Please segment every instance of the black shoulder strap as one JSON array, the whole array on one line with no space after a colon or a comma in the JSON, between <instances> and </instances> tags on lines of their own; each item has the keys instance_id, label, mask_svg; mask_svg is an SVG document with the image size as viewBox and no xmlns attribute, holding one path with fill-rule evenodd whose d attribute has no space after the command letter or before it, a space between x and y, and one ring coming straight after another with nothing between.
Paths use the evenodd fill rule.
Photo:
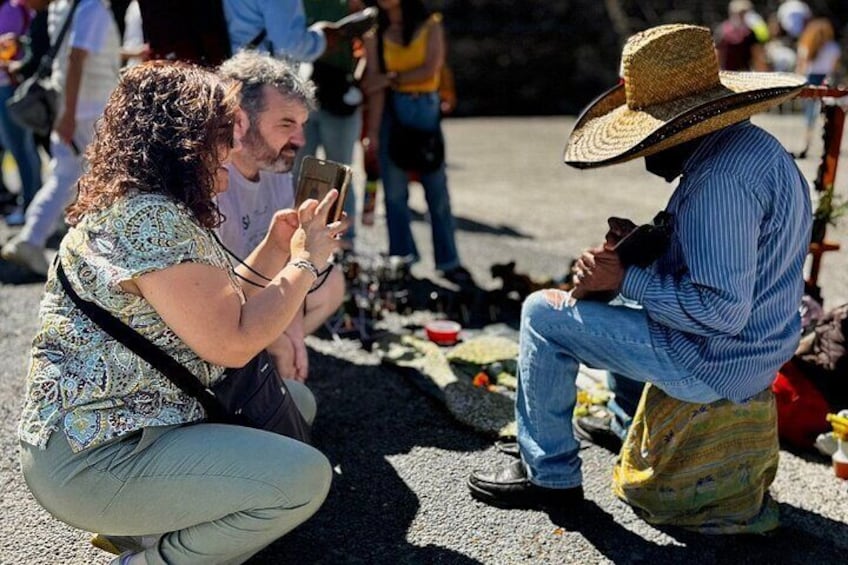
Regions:
<instances>
[{"instance_id":1,"label":"black shoulder strap","mask_svg":"<svg viewBox=\"0 0 848 565\"><path fill-rule=\"evenodd\" d=\"M182 391L196 399L204 408L208 417L219 421L225 418L225 411L213 392L202 384L192 373L167 353L104 309L95 303L82 299L72 287L63 269L61 261L56 260L56 274L63 288L78 308L82 311L96 324L108 334L141 357L161 373Z\"/></svg>"},{"instance_id":2,"label":"black shoulder strap","mask_svg":"<svg viewBox=\"0 0 848 565\"><path fill-rule=\"evenodd\" d=\"M56 39L42 58L36 73L39 78L44 78L50 75L52 71L52 64L72 23L74 14L81 0L73 0L73 3L64 21Z\"/></svg>"}]
</instances>

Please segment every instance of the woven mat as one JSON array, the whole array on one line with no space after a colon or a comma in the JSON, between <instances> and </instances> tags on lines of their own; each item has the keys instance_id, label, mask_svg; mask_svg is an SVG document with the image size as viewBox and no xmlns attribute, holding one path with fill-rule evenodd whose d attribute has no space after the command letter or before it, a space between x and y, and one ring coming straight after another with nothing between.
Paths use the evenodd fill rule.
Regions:
<instances>
[{"instance_id":1,"label":"woven mat","mask_svg":"<svg viewBox=\"0 0 848 565\"><path fill-rule=\"evenodd\" d=\"M514 410L516 362L518 351L517 337L498 335L500 329L485 329L474 335L464 338L462 342L452 347L441 347L417 334L388 334L375 345L382 356L383 363L396 369L409 378L424 391L443 403L450 414L460 422L488 436L504 438L515 438ZM581 367L577 383L579 389L591 392L592 401L606 400L604 373ZM475 386L475 377L481 369L500 374L489 376L489 386L478 382Z\"/></svg>"}]
</instances>

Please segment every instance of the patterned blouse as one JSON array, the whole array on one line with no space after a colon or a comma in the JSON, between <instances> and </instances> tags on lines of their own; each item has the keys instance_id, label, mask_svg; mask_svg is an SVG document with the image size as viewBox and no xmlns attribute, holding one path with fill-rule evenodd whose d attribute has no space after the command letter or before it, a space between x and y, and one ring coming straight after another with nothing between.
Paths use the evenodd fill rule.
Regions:
<instances>
[{"instance_id":1,"label":"patterned blouse","mask_svg":"<svg viewBox=\"0 0 848 565\"><path fill-rule=\"evenodd\" d=\"M25 401L18 434L22 441L44 449L52 432L62 429L75 453L141 429L192 422L204 418L202 407L146 362L105 333L73 305L51 268L40 308L40 327L33 341ZM208 230L198 225L187 208L159 194L135 194L120 200L106 210L89 214L66 234L58 252L70 283L83 299L97 303L174 357L207 385L221 380L224 368L201 360L168 326L145 299L122 290L119 283L184 262L204 263L225 269L240 295L241 291L225 255Z\"/></svg>"}]
</instances>

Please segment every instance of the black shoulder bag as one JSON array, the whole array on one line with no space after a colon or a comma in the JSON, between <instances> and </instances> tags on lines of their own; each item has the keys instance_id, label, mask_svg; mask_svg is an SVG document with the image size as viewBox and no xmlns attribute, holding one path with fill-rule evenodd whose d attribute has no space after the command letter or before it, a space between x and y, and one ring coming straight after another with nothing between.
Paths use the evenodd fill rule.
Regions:
<instances>
[{"instance_id":1,"label":"black shoulder bag","mask_svg":"<svg viewBox=\"0 0 848 565\"><path fill-rule=\"evenodd\" d=\"M311 443L311 429L296 406L284 382L279 376L267 351L263 350L242 368L226 370L224 380L211 387L206 387L187 369L167 353L104 309L96 304L81 298L72 287L63 269L61 262L57 260L56 273L61 284L76 306L104 331L145 360L182 391L197 400L205 410L209 422L244 426L265 430L287 436L305 443Z\"/></svg>"},{"instance_id":2,"label":"black shoulder bag","mask_svg":"<svg viewBox=\"0 0 848 565\"><path fill-rule=\"evenodd\" d=\"M31 130L36 134L42 136L48 136L53 128L58 112L60 92L51 80L52 64L72 23L73 17L80 0L74 0L72 5L54 42L48 51L42 58L35 74L24 81L16 88L11 98L6 101L7 111L10 117L21 127Z\"/></svg>"}]
</instances>

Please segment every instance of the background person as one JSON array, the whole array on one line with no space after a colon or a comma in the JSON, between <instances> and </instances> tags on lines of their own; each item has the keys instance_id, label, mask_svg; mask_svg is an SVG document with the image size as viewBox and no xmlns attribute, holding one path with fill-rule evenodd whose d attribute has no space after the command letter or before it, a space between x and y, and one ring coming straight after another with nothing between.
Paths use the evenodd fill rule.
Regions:
<instances>
[{"instance_id":1,"label":"background person","mask_svg":"<svg viewBox=\"0 0 848 565\"><path fill-rule=\"evenodd\" d=\"M444 34L440 14L429 12L421 0L378 0L378 27L375 33L365 36L366 59L377 64L368 64L366 85L368 108L367 136L369 140L368 151L377 152L384 193L390 255L406 257L411 263L419 260L419 254L412 234L409 202L409 172L400 168L389 155L389 132L392 119L421 130L434 131L441 128L440 119L439 75L444 61ZM431 223L435 265L447 280L461 285L474 284L470 274L461 264L455 238L455 224L449 197L445 162L434 170L421 173L419 178L424 189Z\"/></svg>"},{"instance_id":2,"label":"background person","mask_svg":"<svg viewBox=\"0 0 848 565\"><path fill-rule=\"evenodd\" d=\"M356 83L354 72L358 61L354 57L352 40L340 39L332 48L328 48L322 56L313 62L311 78L316 87L317 107L311 112L305 127L305 144L298 154L293 177L297 178L301 160L308 155L316 156L319 147L323 149L325 158L343 164L352 165L354 150L362 129L362 114L361 107L363 96ZM336 21L354 12L365 8L360 0L311 0L305 5L308 22ZM344 203L344 210L350 221L350 227L344 235L344 246L350 250L354 246L356 219L356 194L351 181Z\"/></svg>"},{"instance_id":3,"label":"background person","mask_svg":"<svg viewBox=\"0 0 848 565\"><path fill-rule=\"evenodd\" d=\"M26 211L25 223L20 232L2 247L0 254L4 259L18 263L38 275L45 276L48 268L45 250L47 240L54 233L66 207L75 197L75 184L82 173L83 159L81 153L92 139L94 126L116 84L120 65L120 41L117 27L110 9L102 0L79 0L70 28L53 62L51 79L62 91L59 113L51 137L51 159L49 176ZM41 10L49 7L48 28L52 44L58 34L73 4L73 0L25 0L30 7Z\"/></svg>"},{"instance_id":4,"label":"background person","mask_svg":"<svg viewBox=\"0 0 848 565\"><path fill-rule=\"evenodd\" d=\"M808 22L798 40L796 72L806 77L809 85L821 85L826 84L836 71L841 55L841 46L835 41L833 25L827 18L815 18ZM821 102L817 99L805 99L803 103L805 124L804 147L797 155L798 158L806 158L814 135L817 118L821 110Z\"/></svg>"},{"instance_id":5,"label":"background person","mask_svg":"<svg viewBox=\"0 0 848 565\"><path fill-rule=\"evenodd\" d=\"M0 6L0 145L11 153L16 163L21 182L20 196L18 200L19 207L6 216L7 225L19 225L24 223L24 213L41 185L41 160L39 156L32 131L26 130L13 121L9 115L6 106L7 99L11 98L18 83L17 70L24 55L24 50L19 40L28 33L35 12L18 0L8 0Z\"/></svg>"},{"instance_id":6,"label":"background person","mask_svg":"<svg viewBox=\"0 0 848 565\"><path fill-rule=\"evenodd\" d=\"M121 565L198 563L240 563L308 518L321 506L330 485L331 468L322 454L310 446L277 434L241 426L201 423L206 415L198 402L100 328L71 302L51 267L40 312L40 327L33 341L23 412L19 428L22 471L32 494L46 510L72 526L119 538L127 552L112 563ZM79 197L68 211L69 231L60 244L59 259L73 288L85 300L93 301L172 356L208 387L222 380L225 367L241 367L280 334L299 308L315 278L313 271L324 267L345 222L327 225L327 213L337 194L332 191L322 202L308 201L298 210L279 215L264 242L247 260L256 266L288 249L296 261L280 264L267 287L246 298L212 230L221 219L212 196L227 188L228 175L223 166L246 129L238 110L238 89L207 70L155 61L127 70L110 101L87 153L91 165L80 180Z\"/></svg>"},{"instance_id":7,"label":"background person","mask_svg":"<svg viewBox=\"0 0 848 565\"><path fill-rule=\"evenodd\" d=\"M248 126L241 147L234 151L228 168L230 175L230 189L217 197L218 208L226 219L217 229L222 243L240 258L245 258L265 239L267 230L280 210L291 209L294 205L293 176L290 172L296 155L304 144L304 125L314 105L314 85L299 76L291 64L254 51L242 51L227 61L219 69L221 76L241 83L241 105L248 119ZM303 382L308 376L308 356L304 337L317 330L329 316L336 312L344 299L345 283L341 268L333 268L315 291L310 293L290 324L268 348L280 375ZM283 249L278 257L271 257L272 261L257 267L259 273L276 272L291 256L290 249ZM256 285L264 286L266 282L248 274ZM257 290L258 286L246 285L245 291L249 294Z\"/></svg>"}]
</instances>

